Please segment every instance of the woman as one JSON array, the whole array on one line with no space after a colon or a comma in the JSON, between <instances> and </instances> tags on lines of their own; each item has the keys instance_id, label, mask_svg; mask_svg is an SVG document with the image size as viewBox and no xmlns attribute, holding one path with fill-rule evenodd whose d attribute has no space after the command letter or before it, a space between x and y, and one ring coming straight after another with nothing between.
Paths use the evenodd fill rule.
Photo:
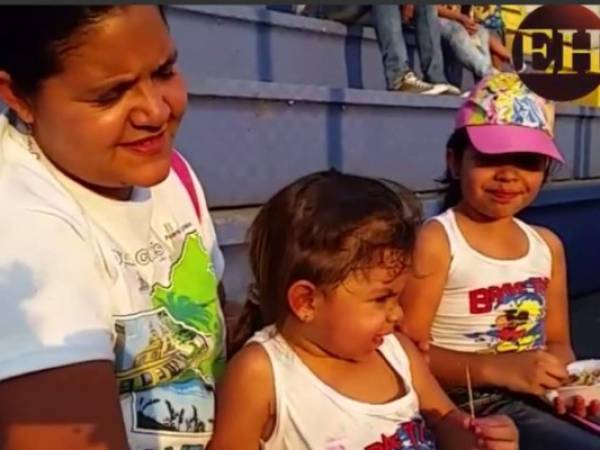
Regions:
<instances>
[{"instance_id":1,"label":"woman","mask_svg":"<svg viewBox=\"0 0 600 450\"><path fill-rule=\"evenodd\" d=\"M185 86L176 66L177 53L161 9L156 6L53 6L43 7L0 7L0 98L10 109L0 120L0 284L2 288L0 324L0 445L3 450L72 449L141 450L203 448L211 434L213 417L213 384L224 364L224 326L217 292L224 265L200 185L171 148L187 103ZM194 196L201 206L196 214Z\"/></svg>"}]
</instances>

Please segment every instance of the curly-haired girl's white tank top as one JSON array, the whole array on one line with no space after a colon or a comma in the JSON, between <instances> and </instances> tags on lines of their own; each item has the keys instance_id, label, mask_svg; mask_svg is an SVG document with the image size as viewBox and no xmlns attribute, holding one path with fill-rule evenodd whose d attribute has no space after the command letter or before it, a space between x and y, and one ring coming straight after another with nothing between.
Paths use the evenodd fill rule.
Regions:
<instances>
[{"instance_id":1,"label":"curly-haired girl's white tank top","mask_svg":"<svg viewBox=\"0 0 600 450\"><path fill-rule=\"evenodd\" d=\"M272 366L276 400L276 422L272 436L261 445L263 450L375 450L392 449L431 450L435 448L432 435L426 428L423 420L419 413L419 402L413 387L408 357L396 337L392 335L386 336L379 350L388 363L402 379L406 388L406 394L402 397L385 404L370 404L351 399L339 393L319 379L302 361L272 325L257 333L249 342L258 342L266 350ZM373 383L379 382L373 378Z\"/></svg>"}]
</instances>

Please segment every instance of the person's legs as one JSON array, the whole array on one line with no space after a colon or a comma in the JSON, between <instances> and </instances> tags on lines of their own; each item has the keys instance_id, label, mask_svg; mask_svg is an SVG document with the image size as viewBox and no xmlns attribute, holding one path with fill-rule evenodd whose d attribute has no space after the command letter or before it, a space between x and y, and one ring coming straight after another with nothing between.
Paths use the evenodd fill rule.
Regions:
<instances>
[{"instance_id":1,"label":"person's legs","mask_svg":"<svg viewBox=\"0 0 600 450\"><path fill-rule=\"evenodd\" d=\"M371 5L371 12L379 46L381 52L387 85L389 89L392 89L395 81L402 78L405 74L411 70L408 61L408 55L403 33L400 13L398 5Z\"/></svg>"},{"instance_id":2,"label":"person's legs","mask_svg":"<svg viewBox=\"0 0 600 450\"><path fill-rule=\"evenodd\" d=\"M440 31L442 38L448 41L456 57L462 64L473 72L476 77L482 77L493 71L489 47L489 35L487 31L484 27L480 27L475 36L475 40L470 36L465 28L460 24L454 21L443 18L439 18Z\"/></svg>"},{"instance_id":3,"label":"person's legs","mask_svg":"<svg viewBox=\"0 0 600 450\"><path fill-rule=\"evenodd\" d=\"M415 9L414 16L417 48L425 81L432 83L447 83L444 73L444 63L442 54L440 30L438 21L437 8L435 5L431 5L415 4Z\"/></svg>"},{"instance_id":4,"label":"person's legs","mask_svg":"<svg viewBox=\"0 0 600 450\"><path fill-rule=\"evenodd\" d=\"M508 402L502 402L493 407L487 408L486 414L505 414L511 417L519 430L519 445L521 449L532 450L564 449L573 450L600 450L600 437L550 413L536 407L523 400L515 399Z\"/></svg>"},{"instance_id":5,"label":"person's legs","mask_svg":"<svg viewBox=\"0 0 600 450\"><path fill-rule=\"evenodd\" d=\"M388 89L393 90L434 95L446 91L448 87L441 85L432 85L419 79L410 68L408 61L408 55L403 33L400 12L398 5L371 5L367 6L363 5L359 8L321 7L321 14L330 19L335 20L351 17L354 23L367 24L372 24L375 28L378 43L382 57L386 82ZM369 16L362 13L366 11L370 11Z\"/></svg>"},{"instance_id":6,"label":"person's legs","mask_svg":"<svg viewBox=\"0 0 600 450\"><path fill-rule=\"evenodd\" d=\"M365 5L309 5L309 7L315 17L337 21L349 25L355 23L363 18L369 11L369 6Z\"/></svg>"},{"instance_id":7,"label":"person's legs","mask_svg":"<svg viewBox=\"0 0 600 450\"><path fill-rule=\"evenodd\" d=\"M490 31L486 28L482 26L479 26L478 29L473 37L476 40L470 39L474 44L476 49L480 52L483 57L483 61L487 62L482 67L487 67L487 71L483 68L483 75L487 75L493 68L491 56L490 35Z\"/></svg>"}]
</instances>

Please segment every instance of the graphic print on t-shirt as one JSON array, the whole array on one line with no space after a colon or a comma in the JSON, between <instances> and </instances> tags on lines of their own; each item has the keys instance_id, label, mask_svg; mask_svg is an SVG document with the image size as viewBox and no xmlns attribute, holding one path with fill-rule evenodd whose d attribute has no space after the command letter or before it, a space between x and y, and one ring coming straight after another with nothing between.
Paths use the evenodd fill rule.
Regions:
<instances>
[{"instance_id":1,"label":"graphic print on t-shirt","mask_svg":"<svg viewBox=\"0 0 600 450\"><path fill-rule=\"evenodd\" d=\"M179 259L171 267L168 285L154 284L151 295L154 309L133 315L116 317L116 373L121 395L131 395L132 431L150 433L176 433L181 434L208 433L212 431L214 412L214 380L224 368L224 353L221 343L223 339L217 292L217 279L207 251L198 235L194 233L186 236Z\"/></svg>"},{"instance_id":2,"label":"graphic print on t-shirt","mask_svg":"<svg viewBox=\"0 0 600 450\"><path fill-rule=\"evenodd\" d=\"M522 282L512 283L506 283L500 286L494 286L474 290L469 292L470 314L485 314L493 311L497 313L495 322L487 331L468 333L464 336L479 342L483 342L487 345L488 351L499 352L523 351L535 349L542 347L545 341L544 323L545 313L545 293L549 282L548 278L533 277Z\"/></svg>"},{"instance_id":3,"label":"graphic print on t-shirt","mask_svg":"<svg viewBox=\"0 0 600 450\"><path fill-rule=\"evenodd\" d=\"M427 428L423 420L419 419L413 421L402 423L394 434L388 436L382 435L380 441L366 446L363 450L435 450L435 445L433 435Z\"/></svg>"}]
</instances>

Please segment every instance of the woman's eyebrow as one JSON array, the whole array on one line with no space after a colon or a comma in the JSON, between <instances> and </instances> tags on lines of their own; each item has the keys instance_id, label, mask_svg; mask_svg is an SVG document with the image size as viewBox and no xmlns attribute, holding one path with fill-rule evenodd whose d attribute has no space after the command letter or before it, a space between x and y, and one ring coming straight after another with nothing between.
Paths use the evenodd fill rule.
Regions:
<instances>
[{"instance_id":1,"label":"woman's eyebrow","mask_svg":"<svg viewBox=\"0 0 600 450\"><path fill-rule=\"evenodd\" d=\"M92 88L88 91L91 95L97 95L113 91L122 91L126 90L137 83L139 77L133 77L129 75L121 75L108 80L99 85Z\"/></svg>"},{"instance_id":2,"label":"woman's eyebrow","mask_svg":"<svg viewBox=\"0 0 600 450\"><path fill-rule=\"evenodd\" d=\"M119 75L110 79L106 80L101 84L92 88L89 92L92 94L101 94L115 90L122 91L126 90L137 83L140 77L133 77L130 75ZM175 48L164 62L160 64L156 70L157 71L163 70L176 63L178 56L178 52Z\"/></svg>"}]
</instances>

